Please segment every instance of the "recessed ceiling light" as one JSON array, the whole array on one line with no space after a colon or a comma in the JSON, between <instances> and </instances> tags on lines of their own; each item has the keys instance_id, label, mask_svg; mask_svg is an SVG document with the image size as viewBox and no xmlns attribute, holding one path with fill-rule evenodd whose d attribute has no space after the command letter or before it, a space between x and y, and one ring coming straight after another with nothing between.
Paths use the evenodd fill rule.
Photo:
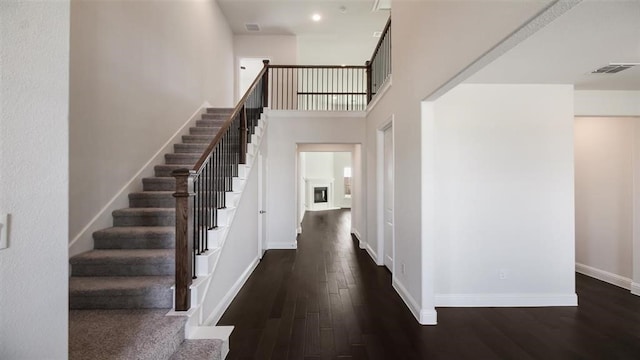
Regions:
<instances>
[{"instance_id":1,"label":"recessed ceiling light","mask_svg":"<svg viewBox=\"0 0 640 360\"><path fill-rule=\"evenodd\" d=\"M323 17L319 14L317 13L312 15L312 20L316 22L320 21L322 18Z\"/></svg>"}]
</instances>

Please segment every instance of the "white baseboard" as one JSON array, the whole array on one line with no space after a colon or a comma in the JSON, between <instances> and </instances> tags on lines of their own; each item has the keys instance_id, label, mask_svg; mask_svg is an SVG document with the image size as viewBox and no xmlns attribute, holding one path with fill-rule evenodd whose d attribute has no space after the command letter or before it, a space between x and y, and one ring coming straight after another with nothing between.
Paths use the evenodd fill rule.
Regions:
<instances>
[{"instance_id":1,"label":"white baseboard","mask_svg":"<svg viewBox=\"0 0 640 360\"><path fill-rule=\"evenodd\" d=\"M297 249L297 242L268 242L266 248L267 250L286 249Z\"/></svg>"},{"instance_id":2,"label":"white baseboard","mask_svg":"<svg viewBox=\"0 0 640 360\"><path fill-rule=\"evenodd\" d=\"M522 293L520 294L437 294L435 297L435 307L533 307L568 306L578 306L577 294L552 294Z\"/></svg>"},{"instance_id":3,"label":"white baseboard","mask_svg":"<svg viewBox=\"0 0 640 360\"><path fill-rule=\"evenodd\" d=\"M378 257L376 251L372 248L370 244L367 243L365 248L367 252L377 266L378 265L377 262Z\"/></svg>"},{"instance_id":4,"label":"white baseboard","mask_svg":"<svg viewBox=\"0 0 640 360\"><path fill-rule=\"evenodd\" d=\"M249 265L236 281L214 309L204 323L204 324L208 326L217 324L220 319L242 287L246 282L259 263L258 257L256 257Z\"/></svg>"},{"instance_id":5,"label":"white baseboard","mask_svg":"<svg viewBox=\"0 0 640 360\"><path fill-rule=\"evenodd\" d=\"M576 263L576 272L592 277L597 279L623 288L631 291L632 280L626 277L621 276L613 273L598 269L584 264Z\"/></svg>"},{"instance_id":6,"label":"white baseboard","mask_svg":"<svg viewBox=\"0 0 640 360\"><path fill-rule=\"evenodd\" d=\"M424 309L420 311L420 319L419 321L421 325L437 325L437 312L434 307L434 309Z\"/></svg>"},{"instance_id":7,"label":"white baseboard","mask_svg":"<svg viewBox=\"0 0 640 360\"><path fill-rule=\"evenodd\" d=\"M357 229L353 228L351 231L351 233L355 236L358 241L359 247L361 249L366 249L367 245L367 243L362 240L362 237Z\"/></svg>"},{"instance_id":8,"label":"white baseboard","mask_svg":"<svg viewBox=\"0 0 640 360\"><path fill-rule=\"evenodd\" d=\"M402 283L399 282L397 278L393 277L392 282L393 287L407 306L418 322L422 325L437 325L437 315L435 309L421 309L419 304L411 295L407 290Z\"/></svg>"},{"instance_id":9,"label":"white baseboard","mask_svg":"<svg viewBox=\"0 0 640 360\"><path fill-rule=\"evenodd\" d=\"M115 210L128 207L129 203L128 195L132 192L141 191L142 187L142 178L154 176L154 165L164 163L164 155L172 151L173 144L181 142L181 136L188 133L189 127L194 121L198 120L202 113L210 106L208 102L204 102L189 118L164 144L138 171L106 204L89 222L69 243L69 257L88 251L93 249L93 232L106 228L111 227L113 223L112 212Z\"/></svg>"},{"instance_id":10,"label":"white baseboard","mask_svg":"<svg viewBox=\"0 0 640 360\"><path fill-rule=\"evenodd\" d=\"M366 247L366 243L362 241L362 239L356 229L352 229L351 232L352 236L354 236L358 242L358 245L360 249L365 249Z\"/></svg>"},{"instance_id":11,"label":"white baseboard","mask_svg":"<svg viewBox=\"0 0 640 360\"><path fill-rule=\"evenodd\" d=\"M640 283L637 283L633 282L631 286L631 293L634 295L640 296Z\"/></svg>"}]
</instances>

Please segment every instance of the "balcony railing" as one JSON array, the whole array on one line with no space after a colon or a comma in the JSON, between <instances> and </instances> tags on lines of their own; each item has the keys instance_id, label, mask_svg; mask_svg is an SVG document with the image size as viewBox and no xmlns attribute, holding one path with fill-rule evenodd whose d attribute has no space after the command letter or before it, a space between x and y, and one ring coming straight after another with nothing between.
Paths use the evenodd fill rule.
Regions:
<instances>
[{"instance_id":1,"label":"balcony railing","mask_svg":"<svg viewBox=\"0 0 640 360\"><path fill-rule=\"evenodd\" d=\"M270 103L270 108L276 110L336 111L361 111L365 109L367 104L367 94L366 81L367 66L360 66L278 65L269 65Z\"/></svg>"}]
</instances>

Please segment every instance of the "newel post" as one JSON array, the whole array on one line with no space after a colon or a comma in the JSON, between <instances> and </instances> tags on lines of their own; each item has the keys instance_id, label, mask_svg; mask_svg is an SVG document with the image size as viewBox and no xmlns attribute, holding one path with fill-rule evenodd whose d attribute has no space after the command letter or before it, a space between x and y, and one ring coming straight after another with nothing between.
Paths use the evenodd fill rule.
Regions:
<instances>
[{"instance_id":1,"label":"newel post","mask_svg":"<svg viewBox=\"0 0 640 360\"><path fill-rule=\"evenodd\" d=\"M262 107L268 107L269 91L269 72L268 68L269 66L270 60L263 60L264 67L267 69L264 73L262 79Z\"/></svg>"},{"instance_id":2,"label":"newel post","mask_svg":"<svg viewBox=\"0 0 640 360\"><path fill-rule=\"evenodd\" d=\"M366 70L366 94L367 104L371 101L372 97L372 73L371 64L370 60L365 62Z\"/></svg>"},{"instance_id":3,"label":"newel post","mask_svg":"<svg viewBox=\"0 0 640 360\"><path fill-rule=\"evenodd\" d=\"M240 122L239 131L240 141L239 164L246 164L247 144L248 135L247 126L247 119L246 108L247 107L243 106L240 112Z\"/></svg>"},{"instance_id":4,"label":"newel post","mask_svg":"<svg viewBox=\"0 0 640 360\"><path fill-rule=\"evenodd\" d=\"M180 169L173 172L172 175L176 180L176 191L173 195L176 200L175 244L175 311L185 311L189 310L191 302L189 288L192 282L193 275L192 271L193 267L193 227L189 225L193 218L193 206L195 194L194 189L194 179L195 171L186 169Z\"/></svg>"}]
</instances>

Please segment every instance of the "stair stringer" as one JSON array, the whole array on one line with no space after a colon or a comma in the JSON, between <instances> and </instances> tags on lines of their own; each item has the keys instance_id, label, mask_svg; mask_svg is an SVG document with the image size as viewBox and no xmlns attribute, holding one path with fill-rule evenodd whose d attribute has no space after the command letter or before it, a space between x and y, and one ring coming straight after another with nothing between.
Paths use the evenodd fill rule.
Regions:
<instances>
[{"instance_id":1,"label":"stair stringer","mask_svg":"<svg viewBox=\"0 0 640 360\"><path fill-rule=\"evenodd\" d=\"M239 166L238 177L234 178L234 193L227 193L227 208L222 210L222 218L227 218L215 229L209 231L210 244L214 245L204 254L196 256L196 265L197 277L191 286L191 310L184 312L169 311L168 316L188 316L185 332L185 339L220 339L224 340L223 349L224 356L228 350L228 338L233 328L229 326L213 326L220 318L242 286L256 267L259 261L257 249L255 253L255 257L251 259L233 284L227 289L215 289L211 287L219 270L220 259L225 256L225 251L229 246L228 241L229 233L233 229L238 209L242 205L242 201L245 197L245 186L248 181L257 181L257 174L253 173L254 163L258 151L262 146L267 127L266 116L262 114L248 147L247 158L247 163ZM219 297L221 291L225 291L220 300L206 303L214 291ZM243 224L235 224L238 228ZM257 237L255 243L257 248Z\"/></svg>"}]
</instances>

